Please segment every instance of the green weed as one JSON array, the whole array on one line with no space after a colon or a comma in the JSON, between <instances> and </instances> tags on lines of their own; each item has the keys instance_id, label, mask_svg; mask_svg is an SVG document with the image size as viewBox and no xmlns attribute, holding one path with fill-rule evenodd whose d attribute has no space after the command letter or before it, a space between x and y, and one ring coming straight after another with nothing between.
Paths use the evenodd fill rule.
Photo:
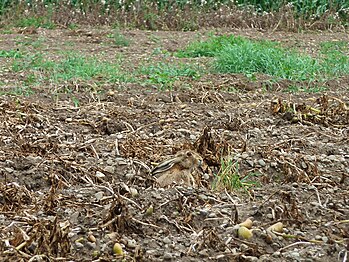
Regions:
<instances>
[{"instance_id":1,"label":"green weed","mask_svg":"<svg viewBox=\"0 0 349 262\"><path fill-rule=\"evenodd\" d=\"M23 53L18 50L13 50L13 49L11 50L0 50L0 57L9 58L19 58L23 57Z\"/></svg>"},{"instance_id":2,"label":"green weed","mask_svg":"<svg viewBox=\"0 0 349 262\"><path fill-rule=\"evenodd\" d=\"M79 107L80 106L80 102L79 99L74 96L71 97L71 98L74 105L74 107Z\"/></svg>"},{"instance_id":3,"label":"green weed","mask_svg":"<svg viewBox=\"0 0 349 262\"><path fill-rule=\"evenodd\" d=\"M143 66L140 71L141 74L146 75L147 79L146 83L151 84L156 86L160 89L171 89L174 82L181 79L181 77L187 77L191 79L199 79L200 75L199 71L192 66L184 64L176 65L172 65L165 63L160 63L153 65Z\"/></svg>"},{"instance_id":4,"label":"green weed","mask_svg":"<svg viewBox=\"0 0 349 262\"><path fill-rule=\"evenodd\" d=\"M79 28L79 25L75 23L69 23L67 27L67 28L71 30L75 30Z\"/></svg>"},{"instance_id":5,"label":"green weed","mask_svg":"<svg viewBox=\"0 0 349 262\"><path fill-rule=\"evenodd\" d=\"M108 37L113 39L113 44L120 47L127 46L129 46L131 42L131 40L130 40L123 35L118 29L114 29L114 32L112 34L108 35Z\"/></svg>"},{"instance_id":6,"label":"green weed","mask_svg":"<svg viewBox=\"0 0 349 262\"><path fill-rule=\"evenodd\" d=\"M246 192L252 187L260 185L255 181L250 179L259 175L255 173L251 173L245 176L242 176L239 171L239 163L233 160L231 156L229 156L221 159L221 166L219 172L215 176L213 183L213 188L219 190L225 188L232 191L235 190L242 190Z\"/></svg>"},{"instance_id":7,"label":"green weed","mask_svg":"<svg viewBox=\"0 0 349 262\"><path fill-rule=\"evenodd\" d=\"M35 93L34 92L30 87L25 86L23 87L18 87L8 90L6 89L0 90L0 96L5 95L22 96L29 96Z\"/></svg>"},{"instance_id":8,"label":"green weed","mask_svg":"<svg viewBox=\"0 0 349 262\"><path fill-rule=\"evenodd\" d=\"M317 93L322 92L327 90L327 88L323 86L309 86L307 87L294 85L290 85L285 91L285 92L294 93L302 92L309 93Z\"/></svg>"}]
</instances>

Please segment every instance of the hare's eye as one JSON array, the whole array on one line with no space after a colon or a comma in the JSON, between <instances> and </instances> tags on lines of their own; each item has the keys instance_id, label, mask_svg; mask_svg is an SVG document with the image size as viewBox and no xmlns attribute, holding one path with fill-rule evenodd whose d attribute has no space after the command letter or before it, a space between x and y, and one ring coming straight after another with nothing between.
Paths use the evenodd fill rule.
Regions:
<instances>
[{"instance_id":1,"label":"hare's eye","mask_svg":"<svg viewBox=\"0 0 349 262\"><path fill-rule=\"evenodd\" d=\"M187 151L186 154L188 157L192 156L192 153L189 151Z\"/></svg>"}]
</instances>

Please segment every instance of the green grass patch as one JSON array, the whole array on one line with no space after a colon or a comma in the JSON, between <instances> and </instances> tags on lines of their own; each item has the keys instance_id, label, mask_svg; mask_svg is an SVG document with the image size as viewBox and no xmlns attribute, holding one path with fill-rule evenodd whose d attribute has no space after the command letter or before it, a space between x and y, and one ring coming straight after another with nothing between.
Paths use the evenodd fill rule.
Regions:
<instances>
[{"instance_id":1,"label":"green grass patch","mask_svg":"<svg viewBox=\"0 0 349 262\"><path fill-rule=\"evenodd\" d=\"M229 35L222 35L224 36L219 36L217 37L213 36L208 39L209 40L203 41L197 41L189 44L185 49L181 50L176 53L177 56L182 58L185 57L213 57L217 55L217 53L227 46L235 45L239 45L243 42L247 40L241 37L237 37L232 35L228 36Z\"/></svg>"},{"instance_id":2,"label":"green grass patch","mask_svg":"<svg viewBox=\"0 0 349 262\"><path fill-rule=\"evenodd\" d=\"M249 189L252 187L259 186L259 183L251 179L259 175L255 173L251 173L245 176L242 176L239 171L239 163L233 160L231 156L228 156L221 159L221 166L219 172L215 176L213 183L213 188L217 190L226 189L231 191L238 190L242 190L248 193Z\"/></svg>"},{"instance_id":3,"label":"green grass patch","mask_svg":"<svg viewBox=\"0 0 349 262\"><path fill-rule=\"evenodd\" d=\"M260 73L272 76L277 79L286 79L300 81L311 81L325 79L323 78L337 76L347 73L349 68L349 60L347 55L343 51L343 43L334 47L334 45L324 44L322 54L318 59L299 52L281 47L279 43L268 41L254 41L241 37L237 37L233 35L228 36L224 36L214 36L205 41L200 41L189 44L188 47L175 54L180 57L194 57L203 56L214 57L214 61L211 67L213 72L224 73L241 73L247 75L252 75L256 73Z\"/></svg>"},{"instance_id":4,"label":"green grass patch","mask_svg":"<svg viewBox=\"0 0 349 262\"><path fill-rule=\"evenodd\" d=\"M35 93L34 92L30 87L29 87L26 86L22 87L17 87L10 89L0 89L0 96L6 95L19 96L29 96Z\"/></svg>"},{"instance_id":5,"label":"green grass patch","mask_svg":"<svg viewBox=\"0 0 349 262\"><path fill-rule=\"evenodd\" d=\"M254 42L247 40L238 45L232 45L224 47L221 51L217 53L214 68L217 72L224 73L242 73L246 74L261 73L284 79L297 80L315 80L321 73L321 68L319 62L309 56L300 54L293 51L289 51L276 46L272 43L267 41L259 42Z\"/></svg>"},{"instance_id":6,"label":"green grass patch","mask_svg":"<svg viewBox=\"0 0 349 262\"><path fill-rule=\"evenodd\" d=\"M32 37L24 37L26 38L21 38L16 41L16 45L19 46L31 46L35 48L36 49L42 48L44 43L45 43L46 39L45 37L38 37L40 38Z\"/></svg>"},{"instance_id":7,"label":"green grass patch","mask_svg":"<svg viewBox=\"0 0 349 262\"><path fill-rule=\"evenodd\" d=\"M15 32L11 29L2 29L0 32L0 34L14 34Z\"/></svg>"},{"instance_id":8,"label":"green grass patch","mask_svg":"<svg viewBox=\"0 0 349 262\"><path fill-rule=\"evenodd\" d=\"M328 41L320 44L320 48L321 56L323 63L324 70L326 74L336 76L340 76L345 73L349 73L349 57L348 59L349 51L349 46L348 42L340 41Z\"/></svg>"},{"instance_id":9,"label":"green grass patch","mask_svg":"<svg viewBox=\"0 0 349 262\"><path fill-rule=\"evenodd\" d=\"M143 66L140 70L140 74L144 75L148 78L144 83L154 85L161 90L166 89L172 89L174 82L180 80L181 78L185 78L196 79L200 78L200 69L195 67L191 65L183 64L176 65L165 63L158 63L158 64Z\"/></svg>"},{"instance_id":10,"label":"green grass patch","mask_svg":"<svg viewBox=\"0 0 349 262\"><path fill-rule=\"evenodd\" d=\"M97 57L88 57L81 55L69 53L59 60L55 61L48 59L43 54L38 53L25 57L22 59L16 59L12 64L12 71L17 72L23 72L26 77L25 84L34 85L43 82L58 83L76 81L94 81L98 83L112 83L124 81L128 81L130 79L120 72L120 67L119 63L106 61L102 61Z\"/></svg>"}]
</instances>

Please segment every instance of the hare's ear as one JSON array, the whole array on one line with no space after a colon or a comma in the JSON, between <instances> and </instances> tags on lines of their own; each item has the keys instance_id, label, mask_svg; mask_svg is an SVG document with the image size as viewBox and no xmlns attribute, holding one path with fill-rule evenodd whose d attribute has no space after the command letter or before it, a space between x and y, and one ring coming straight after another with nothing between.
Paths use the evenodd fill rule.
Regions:
<instances>
[{"instance_id":1,"label":"hare's ear","mask_svg":"<svg viewBox=\"0 0 349 262\"><path fill-rule=\"evenodd\" d=\"M178 163L178 158L173 158L168 160L167 160L161 163L152 170L151 173L152 175L156 175L156 174L164 172L170 169L177 163Z\"/></svg>"}]
</instances>

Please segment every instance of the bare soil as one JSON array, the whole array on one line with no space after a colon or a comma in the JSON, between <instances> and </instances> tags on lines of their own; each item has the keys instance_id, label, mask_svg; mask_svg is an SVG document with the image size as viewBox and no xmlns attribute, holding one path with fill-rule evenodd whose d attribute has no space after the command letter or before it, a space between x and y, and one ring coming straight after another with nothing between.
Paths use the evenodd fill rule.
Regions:
<instances>
[{"instance_id":1,"label":"bare soil","mask_svg":"<svg viewBox=\"0 0 349 262\"><path fill-rule=\"evenodd\" d=\"M63 92L64 86L45 85L33 88L35 93L27 97L6 95L0 96L0 248L2 261L259 261L347 261L349 241L349 200L348 195L349 177L349 119L348 76L323 83L328 91L320 93L285 93L292 83L288 81L272 82L268 76L259 76L253 81L242 75L223 75L209 74L197 80L176 81L172 91L160 91L152 86L134 83L100 86L96 92L94 83L67 83L72 92ZM42 51L54 58L59 56L60 52L69 50L89 55L97 55L105 61L121 54L124 60L123 71L127 72L150 58L156 61L187 61L163 55L151 56L156 48L172 52L199 38L207 37L207 32L172 32L128 31L122 32L132 41L129 47L116 47L107 36L112 30L91 28L76 30L37 30L1 36L0 48L5 50L13 49L18 41L43 39L41 47L21 46L27 50ZM195 150L203 157L202 182L198 188L179 186L160 188L148 172L157 164L183 149ZM322 41L349 41L347 33L315 32L300 33L266 32L250 30L217 30L217 33L232 33L256 39L271 39L309 53L315 52ZM242 178L250 174L259 174L250 178L258 184L247 190L212 190L212 181L219 170L220 160L228 151L239 164L238 171ZM0 76L4 90L12 88L22 81L23 75L3 70ZM252 219L253 238L243 240L237 236L234 227L248 218ZM283 222L283 232L269 233L266 228L278 222ZM116 242L122 245L124 256L116 256L111 249ZM207 64L207 59L195 59L203 66ZM79 105L74 107L73 96L79 99ZM9 61L2 60L1 68Z\"/></svg>"}]
</instances>

